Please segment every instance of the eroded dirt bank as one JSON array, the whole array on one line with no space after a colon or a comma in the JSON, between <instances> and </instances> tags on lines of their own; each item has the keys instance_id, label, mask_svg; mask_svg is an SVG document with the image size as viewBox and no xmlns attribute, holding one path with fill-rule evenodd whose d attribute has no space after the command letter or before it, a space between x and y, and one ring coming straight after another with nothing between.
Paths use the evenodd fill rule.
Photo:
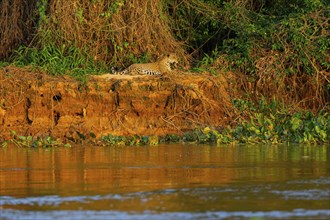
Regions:
<instances>
[{"instance_id":1,"label":"eroded dirt bank","mask_svg":"<svg viewBox=\"0 0 330 220\"><path fill-rule=\"evenodd\" d=\"M132 77L111 75L91 78L86 85L69 77L52 77L42 73L14 67L8 67L0 69L0 140L10 138L10 129L22 135L31 135L35 136L48 135L63 139L96 136L111 134L116 135L157 135L176 134L199 127L208 126L220 126L228 124L231 113L231 107L227 90L227 83L223 77L179 72L161 77L149 76Z\"/></svg>"}]
</instances>

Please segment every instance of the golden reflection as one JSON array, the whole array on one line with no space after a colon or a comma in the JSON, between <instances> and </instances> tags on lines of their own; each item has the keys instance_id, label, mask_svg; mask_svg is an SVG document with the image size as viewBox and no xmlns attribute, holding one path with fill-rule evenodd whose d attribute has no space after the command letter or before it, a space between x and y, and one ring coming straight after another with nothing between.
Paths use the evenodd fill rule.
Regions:
<instances>
[{"instance_id":1,"label":"golden reflection","mask_svg":"<svg viewBox=\"0 0 330 220\"><path fill-rule=\"evenodd\" d=\"M0 195L20 196L50 194L70 195L83 192L88 193L101 193L147 191L172 188L204 186L215 186L254 180L266 181L283 180L306 173L313 175L326 175L328 148L324 146L305 146L301 147L279 146L231 146L219 147L184 145L163 145L156 147L107 147L77 146L70 148L44 149L28 149L11 146L7 148L0 149ZM320 169L320 164L324 164L324 169Z\"/></svg>"}]
</instances>

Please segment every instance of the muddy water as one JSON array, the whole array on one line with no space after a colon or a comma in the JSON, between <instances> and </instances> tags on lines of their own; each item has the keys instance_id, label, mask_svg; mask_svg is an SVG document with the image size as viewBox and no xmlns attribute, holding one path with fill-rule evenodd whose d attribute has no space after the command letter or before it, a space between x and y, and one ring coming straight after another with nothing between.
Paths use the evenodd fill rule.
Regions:
<instances>
[{"instance_id":1,"label":"muddy water","mask_svg":"<svg viewBox=\"0 0 330 220\"><path fill-rule=\"evenodd\" d=\"M0 149L0 219L330 219L330 146L296 146L292 145L270 146L261 145L245 146L229 146L161 145L156 147L109 147L75 146L71 148L43 149L28 149L11 146Z\"/></svg>"}]
</instances>

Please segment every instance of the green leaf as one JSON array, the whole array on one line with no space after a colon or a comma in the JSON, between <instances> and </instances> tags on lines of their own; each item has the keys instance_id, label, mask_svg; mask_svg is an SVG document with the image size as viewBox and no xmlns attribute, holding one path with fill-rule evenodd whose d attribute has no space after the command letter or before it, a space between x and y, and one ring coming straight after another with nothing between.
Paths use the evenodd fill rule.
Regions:
<instances>
[{"instance_id":1,"label":"green leaf","mask_svg":"<svg viewBox=\"0 0 330 220\"><path fill-rule=\"evenodd\" d=\"M327 137L327 135L326 131L322 130L320 130L319 135L322 141L325 141Z\"/></svg>"},{"instance_id":2,"label":"green leaf","mask_svg":"<svg viewBox=\"0 0 330 220\"><path fill-rule=\"evenodd\" d=\"M293 131L295 131L300 127L302 120L298 118L294 118L291 120L292 126L291 127Z\"/></svg>"},{"instance_id":3,"label":"green leaf","mask_svg":"<svg viewBox=\"0 0 330 220\"><path fill-rule=\"evenodd\" d=\"M27 139L28 141L32 141L33 139L33 137L31 135L27 137Z\"/></svg>"},{"instance_id":4,"label":"green leaf","mask_svg":"<svg viewBox=\"0 0 330 220\"><path fill-rule=\"evenodd\" d=\"M19 137L18 135L18 139L22 141L24 141L28 138L25 136L20 135Z\"/></svg>"},{"instance_id":5,"label":"green leaf","mask_svg":"<svg viewBox=\"0 0 330 220\"><path fill-rule=\"evenodd\" d=\"M52 139L49 135L46 139L47 142L50 143L52 142Z\"/></svg>"}]
</instances>

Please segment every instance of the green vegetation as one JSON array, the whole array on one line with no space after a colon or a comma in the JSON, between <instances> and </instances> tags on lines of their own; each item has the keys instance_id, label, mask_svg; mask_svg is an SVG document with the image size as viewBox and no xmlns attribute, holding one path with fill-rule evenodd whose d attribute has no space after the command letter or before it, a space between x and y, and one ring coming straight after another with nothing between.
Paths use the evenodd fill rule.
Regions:
<instances>
[{"instance_id":1,"label":"green vegetation","mask_svg":"<svg viewBox=\"0 0 330 220\"><path fill-rule=\"evenodd\" d=\"M58 139L56 140L50 136L41 137L37 137L37 138L30 135L30 136L17 135L15 131L10 131L12 136L12 138L8 140L3 142L1 145L3 147L7 147L7 146L10 142L19 147L30 147L34 148L39 147L45 148L54 147L58 147L62 146L67 147L71 147L71 145L67 143L67 144L62 143L61 140Z\"/></svg>"},{"instance_id":2,"label":"green vegetation","mask_svg":"<svg viewBox=\"0 0 330 220\"><path fill-rule=\"evenodd\" d=\"M298 112L290 113L285 111L285 109L280 110L275 102L268 104L260 102L259 106L255 106L242 100L236 100L235 104L242 117L239 117L236 125L229 126L225 128L217 129L213 129L208 127L195 129L191 132L187 132L182 135L166 135L165 137L145 136L141 136L128 137L107 135L102 137L99 144L106 145L147 145L149 144L156 145L160 143L187 143L210 144L219 144L260 143L267 143L271 144L286 143L302 143L309 144L330 143L330 114L326 112L320 112L317 116L310 112ZM243 115L247 115L248 119L244 118ZM257 109L262 110L260 113Z\"/></svg>"},{"instance_id":3,"label":"green vegetation","mask_svg":"<svg viewBox=\"0 0 330 220\"><path fill-rule=\"evenodd\" d=\"M197 128L190 132L187 132L182 135L178 135L170 134L163 137L153 136L142 136L136 135L131 137L123 136L106 135L97 140L89 140L94 144L105 146L122 146L145 145L157 145L163 143L185 143L222 145L223 144L242 144L246 143L250 144L259 143L275 144L284 143L296 143L313 144L330 143L330 114L326 112L322 112L316 115L310 112L303 113L299 112L292 113L277 111L269 111L274 103L267 105L269 108L262 113L256 113L253 104L240 100L236 100L236 105L241 113L252 110L248 120L242 118L238 119L238 124L224 128L213 129L209 127ZM37 137L18 135L11 130L12 138L2 143L2 147L6 147L10 142L20 147L40 147L44 148L61 146L70 147L70 144L64 144L59 140L54 140L51 136L41 137ZM82 141L86 142L85 137L81 137ZM79 143L79 140L74 141Z\"/></svg>"},{"instance_id":4,"label":"green vegetation","mask_svg":"<svg viewBox=\"0 0 330 220\"><path fill-rule=\"evenodd\" d=\"M323 112L319 113L319 115L315 115L310 112L303 113L299 112L293 113L292 114L284 112L278 112L274 114L272 113L267 114L263 113L251 113L250 121L246 120L232 129L228 129L233 139L232 140L242 143L256 143L260 142L265 143L309 143L313 144L322 143L330 143L330 114Z\"/></svg>"},{"instance_id":5,"label":"green vegetation","mask_svg":"<svg viewBox=\"0 0 330 220\"><path fill-rule=\"evenodd\" d=\"M13 55L14 58L11 65L22 66L30 66L35 69L39 69L50 74L55 76L64 74L69 75L81 81L85 81L87 74L92 74L105 73L107 68L101 63L98 65L92 61L86 56L82 55L77 48L71 47L66 48L65 44L60 48L55 47L51 45L47 45L40 49L35 48L21 47L16 50Z\"/></svg>"}]
</instances>

